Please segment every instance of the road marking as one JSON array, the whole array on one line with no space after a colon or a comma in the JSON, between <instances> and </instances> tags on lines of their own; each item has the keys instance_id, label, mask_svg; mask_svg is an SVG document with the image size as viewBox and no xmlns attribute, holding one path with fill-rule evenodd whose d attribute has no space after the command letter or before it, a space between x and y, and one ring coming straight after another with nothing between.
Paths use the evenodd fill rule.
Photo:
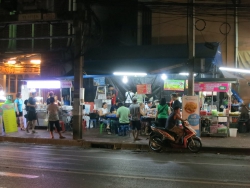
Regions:
<instances>
[{"instance_id":1,"label":"road marking","mask_svg":"<svg viewBox=\"0 0 250 188\"><path fill-rule=\"evenodd\" d=\"M202 165L219 166L227 166L238 167L242 167L242 166L250 168L250 165L244 164L229 164L224 163L216 164L212 163L194 162L177 161L169 160L147 160L140 158L136 159L128 158L106 157L88 156L71 155L59 154L45 153L41 153L35 152L35 154L40 155L45 155L58 156L62 157L62 156L74 158L84 158L97 159L101 159L118 160L131 161L148 162L166 163L170 163L183 164ZM20 151L2 150L1 151L19 153L30 154L34 154L34 152L29 152L25 151L25 152ZM1 153L0 155L1 157ZM69 160L71 160L70 158Z\"/></svg>"},{"instance_id":2,"label":"road marking","mask_svg":"<svg viewBox=\"0 0 250 188\"><path fill-rule=\"evenodd\" d=\"M238 186L236 187L242 186L246 187L250 187L250 183L244 183L228 182L224 182L208 179L209 180L195 179L180 179L159 177L159 178L148 176L135 176L123 175L113 174L95 171L80 171L76 169L70 169L72 170L64 169L59 169L41 168L37 168L26 166L20 166L14 165L10 166L8 165L9 168L24 169L34 170L41 171L46 171L62 173L75 174L87 175L94 176L102 176L106 177L123 178L131 179L144 180L163 181L179 182L182 183L191 183L200 184L217 185ZM0 166L4 167L4 165L0 165Z\"/></svg>"},{"instance_id":3,"label":"road marking","mask_svg":"<svg viewBox=\"0 0 250 188\"><path fill-rule=\"evenodd\" d=\"M22 174L7 172L0 172L0 176L16 177L27 178L29 179L38 178L39 176L32 175Z\"/></svg>"}]
</instances>

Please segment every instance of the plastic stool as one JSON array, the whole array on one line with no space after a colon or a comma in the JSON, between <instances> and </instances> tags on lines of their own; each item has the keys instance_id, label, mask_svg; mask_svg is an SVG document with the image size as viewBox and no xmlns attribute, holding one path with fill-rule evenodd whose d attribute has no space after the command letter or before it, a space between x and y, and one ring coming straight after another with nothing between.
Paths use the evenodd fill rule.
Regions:
<instances>
[{"instance_id":1,"label":"plastic stool","mask_svg":"<svg viewBox=\"0 0 250 188\"><path fill-rule=\"evenodd\" d=\"M89 130L90 128L91 122L93 122L93 127L96 127L97 119L90 119L89 122ZM95 124L94 125L94 123L95 123Z\"/></svg>"},{"instance_id":2,"label":"plastic stool","mask_svg":"<svg viewBox=\"0 0 250 188\"><path fill-rule=\"evenodd\" d=\"M103 123L101 123L100 126L100 134L102 134L104 127L105 129L105 124Z\"/></svg>"}]
</instances>

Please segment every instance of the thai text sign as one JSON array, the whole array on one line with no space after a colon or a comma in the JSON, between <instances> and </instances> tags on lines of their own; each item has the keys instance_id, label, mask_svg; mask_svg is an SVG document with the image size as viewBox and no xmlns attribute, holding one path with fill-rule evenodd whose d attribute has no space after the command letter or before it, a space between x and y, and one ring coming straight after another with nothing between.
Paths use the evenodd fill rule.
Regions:
<instances>
[{"instance_id":1,"label":"thai text sign","mask_svg":"<svg viewBox=\"0 0 250 188\"><path fill-rule=\"evenodd\" d=\"M164 83L164 90L180 91L184 91L184 80L165 80Z\"/></svg>"},{"instance_id":2,"label":"thai text sign","mask_svg":"<svg viewBox=\"0 0 250 188\"><path fill-rule=\"evenodd\" d=\"M228 92L229 88L229 83L195 83L194 91L205 91L220 92Z\"/></svg>"},{"instance_id":3,"label":"thai text sign","mask_svg":"<svg viewBox=\"0 0 250 188\"><path fill-rule=\"evenodd\" d=\"M137 85L137 94L151 94L152 90L151 92L151 84L139 84L141 85Z\"/></svg>"}]
</instances>

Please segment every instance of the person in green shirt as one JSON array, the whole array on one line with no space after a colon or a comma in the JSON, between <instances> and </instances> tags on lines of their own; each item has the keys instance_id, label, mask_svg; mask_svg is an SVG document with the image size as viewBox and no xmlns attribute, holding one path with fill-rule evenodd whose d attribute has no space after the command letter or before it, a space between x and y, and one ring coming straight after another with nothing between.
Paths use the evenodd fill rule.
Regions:
<instances>
[{"instance_id":1,"label":"person in green shirt","mask_svg":"<svg viewBox=\"0 0 250 188\"><path fill-rule=\"evenodd\" d=\"M166 99L164 98L162 98L159 105L157 107L156 119L158 119L159 126L161 127L165 127L167 119L169 115L169 109L167 104L166 103Z\"/></svg>"},{"instance_id":2,"label":"person in green shirt","mask_svg":"<svg viewBox=\"0 0 250 188\"><path fill-rule=\"evenodd\" d=\"M116 115L119 119L119 124L129 124L130 121L129 120L130 111L129 110L127 107L125 107L123 103L119 103L118 105L119 107L116 113Z\"/></svg>"}]
</instances>

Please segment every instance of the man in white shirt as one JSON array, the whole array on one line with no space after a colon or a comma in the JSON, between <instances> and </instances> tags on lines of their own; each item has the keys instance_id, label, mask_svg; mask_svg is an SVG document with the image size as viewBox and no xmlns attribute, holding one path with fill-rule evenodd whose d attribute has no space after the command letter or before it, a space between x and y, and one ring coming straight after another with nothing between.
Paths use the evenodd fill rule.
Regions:
<instances>
[{"instance_id":1,"label":"man in white shirt","mask_svg":"<svg viewBox=\"0 0 250 188\"><path fill-rule=\"evenodd\" d=\"M133 93L131 89L128 89L130 90L126 92L125 95L125 106L128 107L132 104L132 100L135 94Z\"/></svg>"},{"instance_id":2,"label":"man in white shirt","mask_svg":"<svg viewBox=\"0 0 250 188\"><path fill-rule=\"evenodd\" d=\"M89 128L89 127L90 126L90 128L93 128L93 123L92 125L90 125L89 126L90 117L89 118L88 114L85 113L85 105L83 105L82 114L83 115L82 118L83 119L86 121L86 127Z\"/></svg>"}]
</instances>

